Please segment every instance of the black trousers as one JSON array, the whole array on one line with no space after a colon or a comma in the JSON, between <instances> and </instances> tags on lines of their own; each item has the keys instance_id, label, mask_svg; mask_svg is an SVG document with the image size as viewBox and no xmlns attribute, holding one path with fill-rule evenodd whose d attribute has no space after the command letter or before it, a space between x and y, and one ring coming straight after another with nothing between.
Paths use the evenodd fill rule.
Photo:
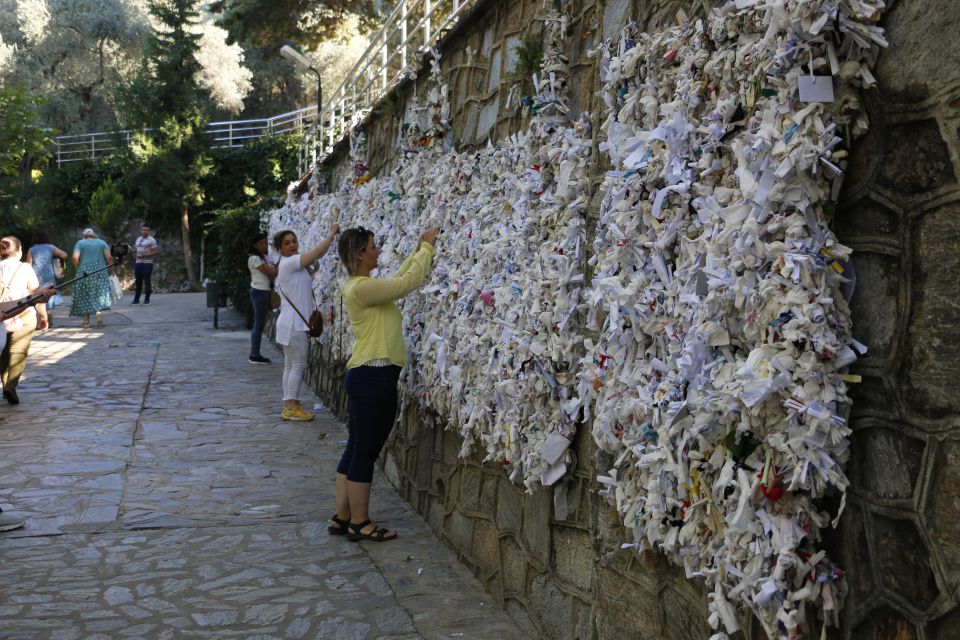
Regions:
<instances>
[{"instance_id":1,"label":"black trousers","mask_svg":"<svg viewBox=\"0 0 960 640\"><path fill-rule=\"evenodd\" d=\"M134 268L135 282L134 301L139 301L142 288L145 296L145 301L149 301L152 291L151 278L153 267L153 263L136 263Z\"/></svg>"},{"instance_id":2,"label":"black trousers","mask_svg":"<svg viewBox=\"0 0 960 640\"><path fill-rule=\"evenodd\" d=\"M253 313L253 324L251 332L251 337L250 356L261 356L261 340L267 314L269 310L270 291L255 289L251 287L250 291Z\"/></svg>"},{"instance_id":3,"label":"black trousers","mask_svg":"<svg viewBox=\"0 0 960 640\"><path fill-rule=\"evenodd\" d=\"M402 367L392 365L382 367L362 366L349 369L344 378L345 389L348 397L349 417L349 434L346 447L337 468L338 473L346 475L349 481L367 483L371 482L376 461L394 424L398 402L397 384Z\"/></svg>"}]
</instances>

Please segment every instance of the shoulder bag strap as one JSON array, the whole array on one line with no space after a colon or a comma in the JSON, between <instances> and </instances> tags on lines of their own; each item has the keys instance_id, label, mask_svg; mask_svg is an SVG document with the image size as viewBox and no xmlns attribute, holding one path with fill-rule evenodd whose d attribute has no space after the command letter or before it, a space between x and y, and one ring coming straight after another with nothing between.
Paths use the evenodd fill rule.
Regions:
<instances>
[{"instance_id":1,"label":"shoulder bag strap","mask_svg":"<svg viewBox=\"0 0 960 640\"><path fill-rule=\"evenodd\" d=\"M287 300L291 307L295 310L298 315L304 322L309 328L310 323L304 316L292 301L282 290L282 289L277 281L277 287L283 297Z\"/></svg>"},{"instance_id":2,"label":"shoulder bag strap","mask_svg":"<svg viewBox=\"0 0 960 640\"><path fill-rule=\"evenodd\" d=\"M10 288L14 279L22 266L24 265L21 261L10 276L7 282L0 283L2 286L2 292L0 292L0 296L4 295Z\"/></svg>"}]
</instances>

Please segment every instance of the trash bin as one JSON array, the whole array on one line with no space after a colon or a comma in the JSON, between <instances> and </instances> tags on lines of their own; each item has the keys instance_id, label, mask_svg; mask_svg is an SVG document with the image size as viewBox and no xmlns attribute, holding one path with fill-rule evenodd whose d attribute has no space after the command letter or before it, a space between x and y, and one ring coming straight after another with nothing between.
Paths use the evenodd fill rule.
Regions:
<instances>
[{"instance_id":1,"label":"trash bin","mask_svg":"<svg viewBox=\"0 0 960 640\"><path fill-rule=\"evenodd\" d=\"M210 282L206 284L206 305L208 308L223 307L227 307L227 292L225 283L217 282Z\"/></svg>"}]
</instances>

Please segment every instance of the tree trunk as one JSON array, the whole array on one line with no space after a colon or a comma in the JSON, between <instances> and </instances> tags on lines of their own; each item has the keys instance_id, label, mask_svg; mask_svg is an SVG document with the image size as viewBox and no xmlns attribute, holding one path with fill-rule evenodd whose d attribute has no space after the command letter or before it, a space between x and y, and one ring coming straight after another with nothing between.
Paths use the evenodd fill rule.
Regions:
<instances>
[{"instance_id":1,"label":"tree trunk","mask_svg":"<svg viewBox=\"0 0 960 640\"><path fill-rule=\"evenodd\" d=\"M189 215L189 206L186 204L181 204L181 219L182 241L186 271L189 282L193 291L202 291L203 289L198 279L194 265L190 240Z\"/></svg>"}]
</instances>

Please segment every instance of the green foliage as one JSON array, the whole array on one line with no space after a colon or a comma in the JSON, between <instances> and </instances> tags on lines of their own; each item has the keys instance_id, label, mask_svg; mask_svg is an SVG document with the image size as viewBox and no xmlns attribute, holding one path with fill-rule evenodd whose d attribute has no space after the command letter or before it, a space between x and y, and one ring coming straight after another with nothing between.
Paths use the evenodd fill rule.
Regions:
<instances>
[{"instance_id":1,"label":"green foliage","mask_svg":"<svg viewBox=\"0 0 960 640\"><path fill-rule=\"evenodd\" d=\"M339 26L351 15L358 15L365 29L372 29L375 25L377 1L371 0L215 0L209 6L209 11L221 14L218 24L227 30L232 41L241 41L277 49L288 40L312 50L320 43L335 35Z\"/></svg>"},{"instance_id":2,"label":"green foliage","mask_svg":"<svg viewBox=\"0 0 960 640\"><path fill-rule=\"evenodd\" d=\"M205 216L207 220L205 227L207 254L212 257L208 274L212 279L218 269L234 308L250 317L249 274L246 265L250 243L261 230L260 211L275 206L273 200L282 200L289 178L297 174L297 136L285 135L259 139L240 148L213 149L214 171L203 181L207 198Z\"/></svg>"},{"instance_id":3,"label":"green foliage","mask_svg":"<svg viewBox=\"0 0 960 640\"><path fill-rule=\"evenodd\" d=\"M0 198L0 218L3 222L3 233L11 233L25 241L30 239L35 229L44 228L55 237L55 244L66 249L76 241L75 230L92 224L87 214L91 196L105 179L111 178L123 188L121 158L117 156L102 160L70 163L58 169L51 169L41 174L37 180L14 177L1 178L0 191L9 195Z\"/></svg>"},{"instance_id":4,"label":"green foliage","mask_svg":"<svg viewBox=\"0 0 960 640\"><path fill-rule=\"evenodd\" d=\"M298 139L294 134L267 137L248 142L242 147L211 149L212 171L204 179L202 185L205 195L204 209L209 211L255 203L285 192L285 188L291 179L296 176L298 156Z\"/></svg>"},{"instance_id":5,"label":"green foliage","mask_svg":"<svg viewBox=\"0 0 960 640\"><path fill-rule=\"evenodd\" d=\"M544 45L542 35L529 33L520 35L518 43L513 50L516 55L516 62L513 68L507 73L506 78L510 83L520 83L527 90L532 87L532 76L541 71Z\"/></svg>"},{"instance_id":6,"label":"green foliage","mask_svg":"<svg viewBox=\"0 0 960 640\"><path fill-rule=\"evenodd\" d=\"M249 299L250 277L247 267L248 250L253 240L261 230L259 207L254 206L225 208L212 212L213 216L206 226L206 245L208 253L212 256L212 266L209 270L209 277L214 278L219 270L220 281L225 284L229 296L235 309L249 316L251 312L251 304Z\"/></svg>"},{"instance_id":7,"label":"green foliage","mask_svg":"<svg viewBox=\"0 0 960 640\"><path fill-rule=\"evenodd\" d=\"M0 85L13 86L23 84L32 94L42 96L45 100L39 111L44 124L68 134L112 130L117 124L114 91L118 82L132 71L130 63L138 58L147 26L146 16L140 0L4 0L0 5L0 39L9 46L7 64L0 64ZM0 45L0 59L4 51Z\"/></svg>"},{"instance_id":8,"label":"green foliage","mask_svg":"<svg viewBox=\"0 0 960 640\"><path fill-rule=\"evenodd\" d=\"M204 131L213 104L203 81L200 32L209 37L208 27L198 23L200 0L106 0L61 11L71 0L45 0L54 18L42 40L3 39L15 45L13 62L0 77L0 115L0 218L4 233L13 232L27 242L37 228L47 229L61 248L72 249L78 227L95 226L107 237L116 236L127 222L146 220L162 233L180 232L183 214L199 229L216 222L222 212L249 206L249 215L283 197L287 183L297 175L297 139L292 136L272 136L238 148L210 149ZM55 122L69 122L70 132L123 128L148 131L135 135L127 152L38 171L37 159L49 156L51 130L39 123L56 112ZM261 113L247 112L251 117L274 114L293 108L302 89L297 69L275 55L279 40L258 48L244 41L245 64L254 70L255 93L244 102ZM24 156L6 139L23 140L22 131L40 134ZM258 3L263 12L255 18L283 21L276 3ZM324 2L294 2L305 17L322 10ZM340 9L372 12L371 4L339 0ZM309 39L320 39L309 21L301 24ZM152 31L141 5L150 4ZM331 15L324 18L331 27L341 19ZM61 94L77 95L75 102L61 100ZM42 68L45 60L55 60L55 68ZM195 254L199 243L195 232L192 249ZM224 1L224 7L249 3ZM47 106L36 95L50 96ZM246 294L235 297L246 306ZM114 147L127 146L118 138ZM8 27L0 19L0 32Z\"/></svg>"},{"instance_id":9,"label":"green foliage","mask_svg":"<svg viewBox=\"0 0 960 640\"><path fill-rule=\"evenodd\" d=\"M127 214L124 199L117 185L112 178L107 178L97 189L91 197L88 209L91 220L100 231L105 240L111 243L119 241L127 219Z\"/></svg>"},{"instance_id":10,"label":"green foliage","mask_svg":"<svg viewBox=\"0 0 960 640\"><path fill-rule=\"evenodd\" d=\"M250 68L252 75L250 81L252 86L251 90L243 100L244 108L239 116L223 116L222 120L237 117L244 119L251 119L271 116L288 112L296 108L313 92L312 86L308 91L303 82L301 75L297 68L288 61L276 54L276 48L256 47L243 43L244 63ZM221 115L215 115L219 120Z\"/></svg>"},{"instance_id":11,"label":"green foliage","mask_svg":"<svg viewBox=\"0 0 960 640\"><path fill-rule=\"evenodd\" d=\"M178 219L183 206L198 205L204 197L199 182L211 169L205 137L209 99L196 80L201 67L196 57L200 36L193 32L199 20L196 0L150 0L150 10L157 23L147 44L139 73L123 93L125 115L129 126L151 130L136 135L131 146L131 168L138 175L130 182L137 186L137 196L150 217L162 220Z\"/></svg>"},{"instance_id":12,"label":"green foliage","mask_svg":"<svg viewBox=\"0 0 960 640\"><path fill-rule=\"evenodd\" d=\"M147 41L138 73L121 94L125 124L131 128L157 127L157 123L171 117L185 117L198 111L197 101L203 97L197 81L201 66L197 59L201 35L196 32L199 19L196 0L149 0L150 12L156 22Z\"/></svg>"},{"instance_id":13,"label":"green foliage","mask_svg":"<svg viewBox=\"0 0 960 640\"><path fill-rule=\"evenodd\" d=\"M138 74L124 92L123 99L129 126L140 129L152 126L152 130L138 135L131 152L130 182L136 204L155 225L170 228L178 222L184 235L183 245L185 264L189 278L194 287L199 287L190 239L190 209L203 202L202 180L212 169L205 134L208 111L212 105L209 96L199 85L198 77L201 67L197 59L200 36L196 31L199 18L196 0L150 0L149 7L155 21Z\"/></svg>"},{"instance_id":14,"label":"green foliage","mask_svg":"<svg viewBox=\"0 0 960 640\"><path fill-rule=\"evenodd\" d=\"M50 151L52 130L39 123L38 110L43 103L42 98L29 95L25 86L0 87L0 165L0 174L14 176L24 173L29 174L32 167L40 164L50 156Z\"/></svg>"}]
</instances>

